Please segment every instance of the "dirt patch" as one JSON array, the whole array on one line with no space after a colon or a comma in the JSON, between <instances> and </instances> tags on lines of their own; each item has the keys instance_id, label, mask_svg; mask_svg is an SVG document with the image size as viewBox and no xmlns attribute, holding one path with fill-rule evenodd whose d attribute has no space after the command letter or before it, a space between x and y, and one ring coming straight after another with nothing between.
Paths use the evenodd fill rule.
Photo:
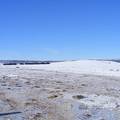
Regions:
<instances>
[{"instance_id":1,"label":"dirt patch","mask_svg":"<svg viewBox=\"0 0 120 120\"><path fill-rule=\"evenodd\" d=\"M74 96L73 97L73 98L78 100L86 98L85 96L81 95L76 95Z\"/></svg>"},{"instance_id":2,"label":"dirt patch","mask_svg":"<svg viewBox=\"0 0 120 120\"><path fill-rule=\"evenodd\" d=\"M53 99L58 97L58 95L52 95L47 98L49 99Z\"/></svg>"}]
</instances>

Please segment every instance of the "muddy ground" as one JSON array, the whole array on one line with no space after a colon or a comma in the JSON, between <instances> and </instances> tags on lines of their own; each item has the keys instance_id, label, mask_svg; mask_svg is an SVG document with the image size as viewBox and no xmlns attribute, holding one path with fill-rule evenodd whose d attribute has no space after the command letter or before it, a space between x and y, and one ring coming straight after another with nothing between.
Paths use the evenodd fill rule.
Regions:
<instances>
[{"instance_id":1,"label":"muddy ground","mask_svg":"<svg viewBox=\"0 0 120 120\"><path fill-rule=\"evenodd\" d=\"M99 76L89 75L85 75L69 73L65 73L54 71L55 72L50 71L31 69L15 68L5 68L0 68L0 120L120 120L120 77ZM13 113L17 111L19 113Z\"/></svg>"}]
</instances>

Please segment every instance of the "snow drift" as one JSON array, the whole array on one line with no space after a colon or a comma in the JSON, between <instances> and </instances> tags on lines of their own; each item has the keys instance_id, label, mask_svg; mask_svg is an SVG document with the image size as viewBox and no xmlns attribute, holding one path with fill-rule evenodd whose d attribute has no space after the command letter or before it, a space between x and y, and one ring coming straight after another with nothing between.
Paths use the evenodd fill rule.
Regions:
<instances>
[{"instance_id":1,"label":"snow drift","mask_svg":"<svg viewBox=\"0 0 120 120\"><path fill-rule=\"evenodd\" d=\"M85 74L100 75L115 76L120 76L120 63L110 61L106 61L92 60L80 60L78 61L71 61L59 62L53 63L46 65L37 65L19 66L23 68L23 67L27 69L41 69L51 71L66 72L72 73Z\"/></svg>"}]
</instances>

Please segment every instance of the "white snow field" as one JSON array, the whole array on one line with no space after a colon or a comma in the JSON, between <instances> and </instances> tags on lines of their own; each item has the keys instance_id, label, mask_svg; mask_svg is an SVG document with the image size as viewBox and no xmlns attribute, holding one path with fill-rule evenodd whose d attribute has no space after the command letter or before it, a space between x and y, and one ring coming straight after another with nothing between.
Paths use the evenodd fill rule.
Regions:
<instances>
[{"instance_id":1,"label":"white snow field","mask_svg":"<svg viewBox=\"0 0 120 120\"><path fill-rule=\"evenodd\" d=\"M53 63L46 65L30 65L20 66L22 67L32 69L41 69L51 71L66 72L74 73L83 74L99 75L112 76L120 76L120 63L110 61L106 61L92 60L80 60L78 61L71 61L59 62Z\"/></svg>"},{"instance_id":2,"label":"white snow field","mask_svg":"<svg viewBox=\"0 0 120 120\"><path fill-rule=\"evenodd\" d=\"M59 120L120 120L120 63L110 61L90 60L80 60L78 61L72 61L58 62L49 64L39 65L0 65L0 113L5 113L20 112L20 114L17 114L5 116L0 116L0 120Z\"/></svg>"}]
</instances>

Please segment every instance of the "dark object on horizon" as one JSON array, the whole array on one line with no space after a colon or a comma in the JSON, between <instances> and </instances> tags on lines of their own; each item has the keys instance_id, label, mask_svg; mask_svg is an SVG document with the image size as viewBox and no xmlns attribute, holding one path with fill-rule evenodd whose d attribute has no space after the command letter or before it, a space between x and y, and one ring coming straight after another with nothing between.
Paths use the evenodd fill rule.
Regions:
<instances>
[{"instance_id":1,"label":"dark object on horizon","mask_svg":"<svg viewBox=\"0 0 120 120\"><path fill-rule=\"evenodd\" d=\"M50 64L50 62L27 62L23 63L26 65L30 65L43 64Z\"/></svg>"},{"instance_id":2,"label":"dark object on horizon","mask_svg":"<svg viewBox=\"0 0 120 120\"><path fill-rule=\"evenodd\" d=\"M24 65L24 63L19 63L20 65Z\"/></svg>"},{"instance_id":3,"label":"dark object on horizon","mask_svg":"<svg viewBox=\"0 0 120 120\"><path fill-rule=\"evenodd\" d=\"M23 112L10 112L8 113L0 113L0 116L4 116L9 115L19 114Z\"/></svg>"},{"instance_id":4,"label":"dark object on horizon","mask_svg":"<svg viewBox=\"0 0 120 120\"><path fill-rule=\"evenodd\" d=\"M7 61L9 62L3 62L3 65L19 65L17 64L24 65L32 65L45 64L50 64L52 62L48 61L19 61L21 62L15 61L17 62L13 61L15 62L11 61Z\"/></svg>"},{"instance_id":5,"label":"dark object on horizon","mask_svg":"<svg viewBox=\"0 0 120 120\"><path fill-rule=\"evenodd\" d=\"M120 60L113 60L111 61L116 62L120 63Z\"/></svg>"},{"instance_id":6,"label":"dark object on horizon","mask_svg":"<svg viewBox=\"0 0 120 120\"><path fill-rule=\"evenodd\" d=\"M43 61L37 60L39 61L35 60L37 61L33 60L0 60L0 64L1 63L4 65L36 65L45 64L43 65L48 64L49 64L57 62L63 62L61 61L49 61L51 60L47 61Z\"/></svg>"},{"instance_id":7,"label":"dark object on horizon","mask_svg":"<svg viewBox=\"0 0 120 120\"><path fill-rule=\"evenodd\" d=\"M17 63L3 63L3 65L17 65Z\"/></svg>"}]
</instances>

